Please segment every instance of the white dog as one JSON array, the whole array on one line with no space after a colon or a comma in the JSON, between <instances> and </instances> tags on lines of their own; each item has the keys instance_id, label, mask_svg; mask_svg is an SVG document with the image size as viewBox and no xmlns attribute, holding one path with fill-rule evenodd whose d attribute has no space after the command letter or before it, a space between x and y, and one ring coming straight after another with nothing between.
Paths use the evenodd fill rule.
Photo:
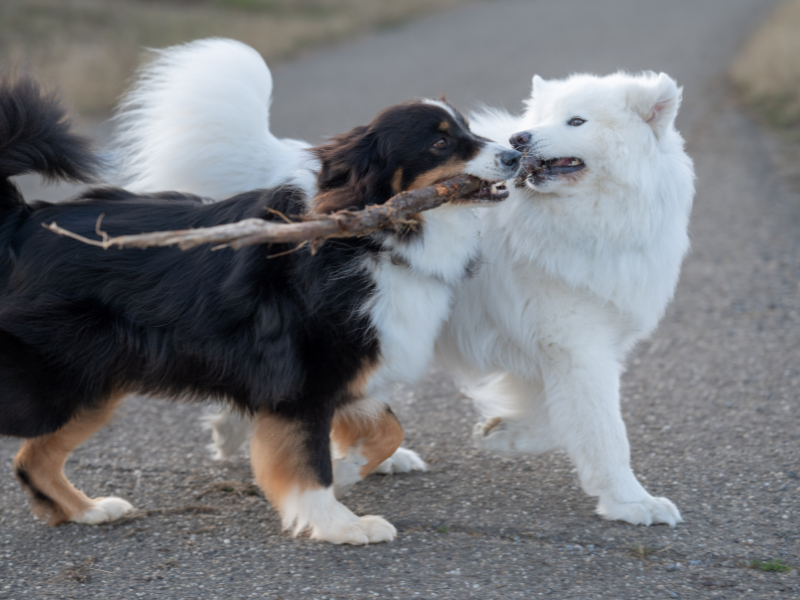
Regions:
<instances>
[{"instance_id":1,"label":"white dog","mask_svg":"<svg viewBox=\"0 0 800 600\"><path fill-rule=\"evenodd\" d=\"M488 418L476 426L474 436L479 447L502 453L536 454L563 448L575 463L584 491L599 498L598 514L635 524L667 523L673 526L682 520L679 511L669 499L652 497L635 478L630 466L629 446L620 410L619 389L624 357L634 344L652 332L673 295L683 258L689 247L687 229L694 191L693 165L674 126L682 91L666 74L633 76L620 73L606 77L583 75L547 82L535 76L527 111L520 117L491 110L472 117L473 130L492 139L506 139L529 154L526 164L529 174L518 181L505 205L495 212L481 211L485 267L459 291L454 309L439 342L438 357L462 375L475 381L475 374L493 374L470 388Z\"/></svg>"},{"instance_id":2,"label":"white dog","mask_svg":"<svg viewBox=\"0 0 800 600\"><path fill-rule=\"evenodd\" d=\"M438 340L437 358L464 382L486 417L474 430L479 447L506 454L535 454L563 448L575 463L584 491L599 498L598 514L636 524L681 523L680 512L669 499L650 496L633 475L626 432L620 411L619 384L626 352L655 328L675 290L683 257L689 248L687 229L694 191L694 170L674 124L682 92L669 76L649 73L637 76L620 73L605 77L583 75L547 82L534 76L533 94L522 117L490 110L471 116L471 129L484 136L509 143L528 153L527 175L517 181L504 205L481 211L484 265L459 293L450 319ZM121 173L136 191L175 189L219 197L257 186L270 186L291 176L294 169L315 169L303 156L301 142L274 139L267 127L272 78L262 60L248 47L226 40L208 40L166 51L145 72L120 113L123 128L117 142L128 156ZM211 419L219 456L231 455L246 436L247 421L224 413ZM418 455L403 448L378 470L400 472L425 467ZM243 172L239 165L250 157L252 168ZM180 149L181 161L173 165L174 149Z\"/></svg>"}]
</instances>

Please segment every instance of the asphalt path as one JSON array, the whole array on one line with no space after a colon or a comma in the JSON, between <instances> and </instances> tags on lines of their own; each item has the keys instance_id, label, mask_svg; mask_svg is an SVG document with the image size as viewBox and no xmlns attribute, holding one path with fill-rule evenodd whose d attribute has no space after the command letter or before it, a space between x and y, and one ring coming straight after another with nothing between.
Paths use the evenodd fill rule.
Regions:
<instances>
[{"instance_id":1,"label":"asphalt path","mask_svg":"<svg viewBox=\"0 0 800 600\"><path fill-rule=\"evenodd\" d=\"M748 568L754 558L800 565L800 198L775 167L779 148L731 99L724 72L746 35L776 3L768 0L564 0L478 3L317 52L274 68L273 130L280 135L316 140L369 120L380 108L412 97L440 95L466 110L482 102L520 110L534 72L546 78L577 72L664 70L686 87L679 123L698 171L698 192L691 225L693 245L675 300L654 337L636 347L623 380L623 412L629 431L634 469L651 493L675 500L687 521L675 529L606 522L593 515L594 501L581 493L571 466L561 453L510 461L473 450L469 434L477 415L443 374L434 372L415 389L397 391L398 412L407 429L407 443L432 465L429 473L370 477L344 500L357 513L383 514L399 528L396 542L361 548L338 547L288 538L268 503L256 493L245 454L222 464L208 459L196 407L151 400L128 399L113 422L76 452L66 469L71 480L90 495L121 495L143 510L135 519L96 527L71 525L49 528L33 518L9 468L18 442L0 439L0 458L8 473L0 482L0 598L271 598L566 598L795 598L800 596L799 571L784 575ZM25 189L40 196L61 194L26 183Z\"/></svg>"}]
</instances>

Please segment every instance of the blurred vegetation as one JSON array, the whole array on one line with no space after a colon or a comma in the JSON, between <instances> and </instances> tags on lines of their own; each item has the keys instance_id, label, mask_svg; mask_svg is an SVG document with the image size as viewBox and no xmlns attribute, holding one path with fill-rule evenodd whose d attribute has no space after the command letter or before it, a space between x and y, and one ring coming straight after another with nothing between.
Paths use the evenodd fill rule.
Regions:
<instances>
[{"instance_id":1,"label":"blurred vegetation","mask_svg":"<svg viewBox=\"0 0 800 600\"><path fill-rule=\"evenodd\" d=\"M732 66L731 73L732 79L747 101L774 127L787 128L800 126L800 0L788 0L779 6L774 12L752 35Z\"/></svg>"},{"instance_id":2,"label":"blurred vegetation","mask_svg":"<svg viewBox=\"0 0 800 600\"><path fill-rule=\"evenodd\" d=\"M62 86L69 101L81 114L104 113L111 109L143 57L142 47L160 48L209 36L234 38L253 46L269 61L293 55L307 48L348 38L366 30L396 25L408 19L433 11L465 3L471 0L0 0L0 56L5 63L27 63L43 81Z\"/></svg>"}]
</instances>

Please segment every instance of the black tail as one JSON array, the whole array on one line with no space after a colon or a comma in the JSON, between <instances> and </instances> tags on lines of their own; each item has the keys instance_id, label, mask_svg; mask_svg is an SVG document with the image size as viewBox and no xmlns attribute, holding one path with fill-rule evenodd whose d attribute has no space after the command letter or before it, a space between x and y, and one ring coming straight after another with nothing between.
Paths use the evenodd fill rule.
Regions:
<instances>
[{"instance_id":1,"label":"black tail","mask_svg":"<svg viewBox=\"0 0 800 600\"><path fill-rule=\"evenodd\" d=\"M64 106L58 94L44 92L36 80L27 73L0 73L0 296L8 280L14 261L14 254L10 249L13 235L30 210L16 186L9 178L27 173L37 173L50 180L57 179L88 183L94 179L101 163L91 150L91 144L88 139L73 132Z\"/></svg>"},{"instance_id":2,"label":"black tail","mask_svg":"<svg viewBox=\"0 0 800 600\"><path fill-rule=\"evenodd\" d=\"M90 140L73 132L67 111L59 95L53 92L45 92L31 75L23 71L19 73L0 73L0 180L27 173L37 173L49 179L61 179L78 182L92 182L100 165L98 158L92 153Z\"/></svg>"}]
</instances>

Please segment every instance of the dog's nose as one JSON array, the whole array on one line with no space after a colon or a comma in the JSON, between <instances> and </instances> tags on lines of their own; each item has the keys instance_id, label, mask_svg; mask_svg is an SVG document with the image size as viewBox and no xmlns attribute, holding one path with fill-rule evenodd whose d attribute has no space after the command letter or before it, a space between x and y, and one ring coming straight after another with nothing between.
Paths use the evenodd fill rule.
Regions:
<instances>
[{"instance_id":1,"label":"dog's nose","mask_svg":"<svg viewBox=\"0 0 800 600\"><path fill-rule=\"evenodd\" d=\"M532 138L531 133L524 131L513 134L509 139L510 144L517 150L524 150L525 148L530 142Z\"/></svg>"},{"instance_id":2,"label":"dog's nose","mask_svg":"<svg viewBox=\"0 0 800 600\"><path fill-rule=\"evenodd\" d=\"M521 153L515 150L507 150L500 155L500 159L502 164L512 169L517 170L519 166L521 158Z\"/></svg>"}]
</instances>

